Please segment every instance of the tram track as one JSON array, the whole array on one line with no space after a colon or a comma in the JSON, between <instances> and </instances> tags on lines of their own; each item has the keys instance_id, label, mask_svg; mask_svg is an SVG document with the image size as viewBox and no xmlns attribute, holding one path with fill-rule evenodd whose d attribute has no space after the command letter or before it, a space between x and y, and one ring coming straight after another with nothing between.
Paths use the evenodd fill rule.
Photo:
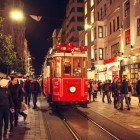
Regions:
<instances>
[{"instance_id":1,"label":"tram track","mask_svg":"<svg viewBox=\"0 0 140 140\"><path fill-rule=\"evenodd\" d=\"M103 139L103 135L105 135L106 138L104 139L119 140L121 139L119 138L110 132L106 129L104 128L100 125L87 116L81 111L81 112L77 110L79 109L75 109L73 110L83 118L81 123L80 124L78 123L79 117L73 119L76 119L77 124L74 121L74 125L72 124L71 120L66 116L65 117L65 112L64 114L60 112L58 112L58 114L61 119L62 121L63 119L63 122L72 135L75 140L87 140L89 136L89 139ZM88 135L87 133L85 137L84 134L83 134L74 126L75 125L79 126L81 129L83 124L82 123L86 122L85 120L85 118L89 124L90 121L90 124L87 125L91 125L87 127L87 129L90 129L87 131L90 131ZM101 131L95 130L97 127L97 129L99 128L100 130ZM92 125L94 126L94 129L91 129L92 128L91 124ZM95 134L96 132L97 131L98 134ZM101 137L98 135L102 135ZM90 134L93 133L94 133L94 134ZM107 135L109 136L106 136Z\"/></svg>"},{"instance_id":2,"label":"tram track","mask_svg":"<svg viewBox=\"0 0 140 140\"><path fill-rule=\"evenodd\" d=\"M100 124L96 122L91 118L84 113L80 110L76 108L75 111L76 109L76 113L77 112L82 116L92 123L93 124L95 125L108 134L113 138L116 140L120 140L120 138L119 138L112 133L108 130L100 125Z\"/></svg>"}]
</instances>

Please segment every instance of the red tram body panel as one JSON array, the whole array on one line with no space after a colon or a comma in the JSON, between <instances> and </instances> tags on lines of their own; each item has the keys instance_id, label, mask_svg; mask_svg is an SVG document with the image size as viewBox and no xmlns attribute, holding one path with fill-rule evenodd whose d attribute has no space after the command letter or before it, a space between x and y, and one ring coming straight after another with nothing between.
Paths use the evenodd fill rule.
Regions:
<instances>
[{"instance_id":1,"label":"red tram body panel","mask_svg":"<svg viewBox=\"0 0 140 140\"><path fill-rule=\"evenodd\" d=\"M43 86L44 94L49 98L48 101L54 104L67 104L76 103L80 104L83 103L87 104L88 100L88 90L87 69L87 50L85 46L80 47L76 47L69 43L65 46L57 45L47 56L46 62L44 63L43 76Z\"/></svg>"}]
</instances>

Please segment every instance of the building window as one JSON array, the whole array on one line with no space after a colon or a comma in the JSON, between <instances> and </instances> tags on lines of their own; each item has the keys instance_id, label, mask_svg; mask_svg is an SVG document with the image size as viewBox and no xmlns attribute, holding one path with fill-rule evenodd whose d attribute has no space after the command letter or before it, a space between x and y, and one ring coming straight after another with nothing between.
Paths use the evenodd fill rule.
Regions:
<instances>
[{"instance_id":1,"label":"building window","mask_svg":"<svg viewBox=\"0 0 140 140\"><path fill-rule=\"evenodd\" d=\"M138 18L137 21L137 35L140 36L140 18Z\"/></svg>"},{"instance_id":2,"label":"building window","mask_svg":"<svg viewBox=\"0 0 140 140\"><path fill-rule=\"evenodd\" d=\"M112 34L112 23L110 21L110 34Z\"/></svg>"},{"instance_id":3,"label":"building window","mask_svg":"<svg viewBox=\"0 0 140 140\"><path fill-rule=\"evenodd\" d=\"M104 4L104 17L106 14L107 9L106 4Z\"/></svg>"},{"instance_id":4,"label":"building window","mask_svg":"<svg viewBox=\"0 0 140 140\"><path fill-rule=\"evenodd\" d=\"M97 60L97 48L96 50L95 48L94 53L95 60Z\"/></svg>"},{"instance_id":5,"label":"building window","mask_svg":"<svg viewBox=\"0 0 140 140\"><path fill-rule=\"evenodd\" d=\"M77 0L77 3L84 3L84 0Z\"/></svg>"},{"instance_id":6,"label":"building window","mask_svg":"<svg viewBox=\"0 0 140 140\"><path fill-rule=\"evenodd\" d=\"M103 38L103 26L98 26L98 36L99 38Z\"/></svg>"},{"instance_id":7,"label":"building window","mask_svg":"<svg viewBox=\"0 0 140 140\"><path fill-rule=\"evenodd\" d=\"M82 26L77 26L77 30L80 31L84 30L84 27Z\"/></svg>"},{"instance_id":8,"label":"building window","mask_svg":"<svg viewBox=\"0 0 140 140\"><path fill-rule=\"evenodd\" d=\"M94 39L96 39L97 38L96 33L96 26L94 29Z\"/></svg>"},{"instance_id":9,"label":"building window","mask_svg":"<svg viewBox=\"0 0 140 140\"><path fill-rule=\"evenodd\" d=\"M75 12L75 8L74 7L70 10L70 14L73 12Z\"/></svg>"},{"instance_id":10,"label":"building window","mask_svg":"<svg viewBox=\"0 0 140 140\"><path fill-rule=\"evenodd\" d=\"M125 39L126 45L130 44L130 29L129 29L125 31Z\"/></svg>"},{"instance_id":11,"label":"building window","mask_svg":"<svg viewBox=\"0 0 140 140\"><path fill-rule=\"evenodd\" d=\"M110 6L112 4L113 0L110 0Z\"/></svg>"},{"instance_id":12,"label":"building window","mask_svg":"<svg viewBox=\"0 0 140 140\"><path fill-rule=\"evenodd\" d=\"M103 11L101 7L101 20L103 17Z\"/></svg>"},{"instance_id":13,"label":"building window","mask_svg":"<svg viewBox=\"0 0 140 140\"><path fill-rule=\"evenodd\" d=\"M126 17L130 15L130 1L128 0L124 3L124 16Z\"/></svg>"},{"instance_id":14,"label":"building window","mask_svg":"<svg viewBox=\"0 0 140 140\"><path fill-rule=\"evenodd\" d=\"M99 48L99 60L103 60L103 48Z\"/></svg>"},{"instance_id":15,"label":"building window","mask_svg":"<svg viewBox=\"0 0 140 140\"><path fill-rule=\"evenodd\" d=\"M117 18L117 30L118 30L120 25L118 24L120 24L119 21L119 15Z\"/></svg>"},{"instance_id":16,"label":"building window","mask_svg":"<svg viewBox=\"0 0 140 140\"><path fill-rule=\"evenodd\" d=\"M85 16L87 13L87 1L85 4Z\"/></svg>"},{"instance_id":17,"label":"building window","mask_svg":"<svg viewBox=\"0 0 140 140\"><path fill-rule=\"evenodd\" d=\"M91 42L95 41L94 40L94 31L92 27L91 32Z\"/></svg>"},{"instance_id":18,"label":"building window","mask_svg":"<svg viewBox=\"0 0 140 140\"><path fill-rule=\"evenodd\" d=\"M115 32L115 18L113 21L113 32Z\"/></svg>"},{"instance_id":19,"label":"building window","mask_svg":"<svg viewBox=\"0 0 140 140\"><path fill-rule=\"evenodd\" d=\"M94 23L94 8L91 12L91 23Z\"/></svg>"},{"instance_id":20,"label":"building window","mask_svg":"<svg viewBox=\"0 0 140 140\"><path fill-rule=\"evenodd\" d=\"M75 20L75 18L73 16L70 20L70 22L74 22Z\"/></svg>"},{"instance_id":21,"label":"building window","mask_svg":"<svg viewBox=\"0 0 140 140\"><path fill-rule=\"evenodd\" d=\"M116 57L119 53L119 42L111 46L111 57Z\"/></svg>"},{"instance_id":22,"label":"building window","mask_svg":"<svg viewBox=\"0 0 140 140\"><path fill-rule=\"evenodd\" d=\"M88 34L86 32L85 37L85 45L88 46Z\"/></svg>"},{"instance_id":23,"label":"building window","mask_svg":"<svg viewBox=\"0 0 140 140\"><path fill-rule=\"evenodd\" d=\"M84 12L84 8L82 7L77 7L77 12Z\"/></svg>"},{"instance_id":24,"label":"building window","mask_svg":"<svg viewBox=\"0 0 140 140\"><path fill-rule=\"evenodd\" d=\"M90 2L91 8L94 4L94 0L90 0Z\"/></svg>"},{"instance_id":25,"label":"building window","mask_svg":"<svg viewBox=\"0 0 140 140\"><path fill-rule=\"evenodd\" d=\"M77 17L77 21L80 22L84 22L84 17Z\"/></svg>"},{"instance_id":26,"label":"building window","mask_svg":"<svg viewBox=\"0 0 140 140\"><path fill-rule=\"evenodd\" d=\"M100 19L100 13L98 11L98 22Z\"/></svg>"}]
</instances>

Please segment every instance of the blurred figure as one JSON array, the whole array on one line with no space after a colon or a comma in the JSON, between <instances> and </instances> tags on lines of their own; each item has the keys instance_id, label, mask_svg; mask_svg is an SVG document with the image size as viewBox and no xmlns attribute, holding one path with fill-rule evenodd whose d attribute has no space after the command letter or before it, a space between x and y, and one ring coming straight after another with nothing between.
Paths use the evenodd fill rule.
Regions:
<instances>
[{"instance_id":1,"label":"blurred figure","mask_svg":"<svg viewBox=\"0 0 140 140\"><path fill-rule=\"evenodd\" d=\"M136 90L139 101L138 104L140 107L140 77L136 83Z\"/></svg>"},{"instance_id":2,"label":"blurred figure","mask_svg":"<svg viewBox=\"0 0 140 140\"><path fill-rule=\"evenodd\" d=\"M36 102L37 104L37 99L38 95L41 91L41 88L39 82L38 83L37 78L34 78L32 82L31 81L30 92L32 93L33 101L33 105L34 105L33 109L36 109L37 107Z\"/></svg>"},{"instance_id":3,"label":"blurred figure","mask_svg":"<svg viewBox=\"0 0 140 140\"><path fill-rule=\"evenodd\" d=\"M14 115L11 111L10 114L10 132L14 131L13 130L13 120L14 122L14 126L17 127L18 123L18 114L22 115L24 118L24 122L27 116L25 113L20 111L21 109L21 104L23 100L23 93L22 89L19 84L18 82L18 78L16 77L12 77L11 80L11 82L8 87L9 91L11 95L14 106L15 111Z\"/></svg>"},{"instance_id":4,"label":"blurred figure","mask_svg":"<svg viewBox=\"0 0 140 140\"><path fill-rule=\"evenodd\" d=\"M88 92L89 98L89 102L91 102L91 95L92 87L92 83L90 79L88 82Z\"/></svg>"},{"instance_id":5,"label":"blurred figure","mask_svg":"<svg viewBox=\"0 0 140 140\"><path fill-rule=\"evenodd\" d=\"M92 84L92 88L93 100L93 102L95 98L97 98L98 85L99 84L95 81L93 81Z\"/></svg>"},{"instance_id":6,"label":"blurred figure","mask_svg":"<svg viewBox=\"0 0 140 140\"><path fill-rule=\"evenodd\" d=\"M26 79L23 85L23 87L25 94L24 92L25 96L24 94L25 98L25 102L29 107L30 105L30 101L31 97L30 88L31 82L28 75L27 77L26 75Z\"/></svg>"},{"instance_id":7,"label":"blurred figure","mask_svg":"<svg viewBox=\"0 0 140 140\"><path fill-rule=\"evenodd\" d=\"M132 85L130 81L128 81L128 96L129 106L131 104L131 100L132 92Z\"/></svg>"},{"instance_id":8,"label":"blurred figure","mask_svg":"<svg viewBox=\"0 0 140 140\"><path fill-rule=\"evenodd\" d=\"M117 79L114 79L111 85L112 95L114 99L114 108L117 108L118 99L119 95L118 90Z\"/></svg>"},{"instance_id":9,"label":"blurred figure","mask_svg":"<svg viewBox=\"0 0 140 140\"><path fill-rule=\"evenodd\" d=\"M13 110L13 104L11 96L8 91L8 84L9 80L5 79L1 79L3 80L0 80L0 140L2 139L2 129L3 131L4 129L3 137L7 137L7 133L9 121L9 112L12 108ZM3 130L3 125L4 127L4 128ZM3 124L4 121L4 125Z\"/></svg>"},{"instance_id":10,"label":"blurred figure","mask_svg":"<svg viewBox=\"0 0 140 140\"><path fill-rule=\"evenodd\" d=\"M119 102L121 103L121 108L120 106L119 110L123 110L123 103L124 97L127 105L127 110L130 110L130 106L129 103L127 95L128 97L127 93L128 95L128 82L126 80L126 76L124 76L122 81L121 84L120 91L121 97Z\"/></svg>"},{"instance_id":11,"label":"blurred figure","mask_svg":"<svg viewBox=\"0 0 140 140\"><path fill-rule=\"evenodd\" d=\"M106 95L107 97L108 104L109 103L111 103L110 95L109 91L110 93L110 84L108 80L106 80L106 81L103 85L103 94L102 101L104 104L104 99Z\"/></svg>"}]
</instances>

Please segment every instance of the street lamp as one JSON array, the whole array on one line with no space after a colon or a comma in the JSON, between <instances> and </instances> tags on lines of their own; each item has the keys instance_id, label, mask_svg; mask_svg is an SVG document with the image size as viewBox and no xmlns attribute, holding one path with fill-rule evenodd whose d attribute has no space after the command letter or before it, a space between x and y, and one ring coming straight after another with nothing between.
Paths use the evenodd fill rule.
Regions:
<instances>
[{"instance_id":1,"label":"street lamp","mask_svg":"<svg viewBox=\"0 0 140 140\"><path fill-rule=\"evenodd\" d=\"M24 15L22 10L17 9L13 9L12 11L11 9L10 16L10 17L12 20L19 21L19 22L24 20Z\"/></svg>"}]
</instances>

